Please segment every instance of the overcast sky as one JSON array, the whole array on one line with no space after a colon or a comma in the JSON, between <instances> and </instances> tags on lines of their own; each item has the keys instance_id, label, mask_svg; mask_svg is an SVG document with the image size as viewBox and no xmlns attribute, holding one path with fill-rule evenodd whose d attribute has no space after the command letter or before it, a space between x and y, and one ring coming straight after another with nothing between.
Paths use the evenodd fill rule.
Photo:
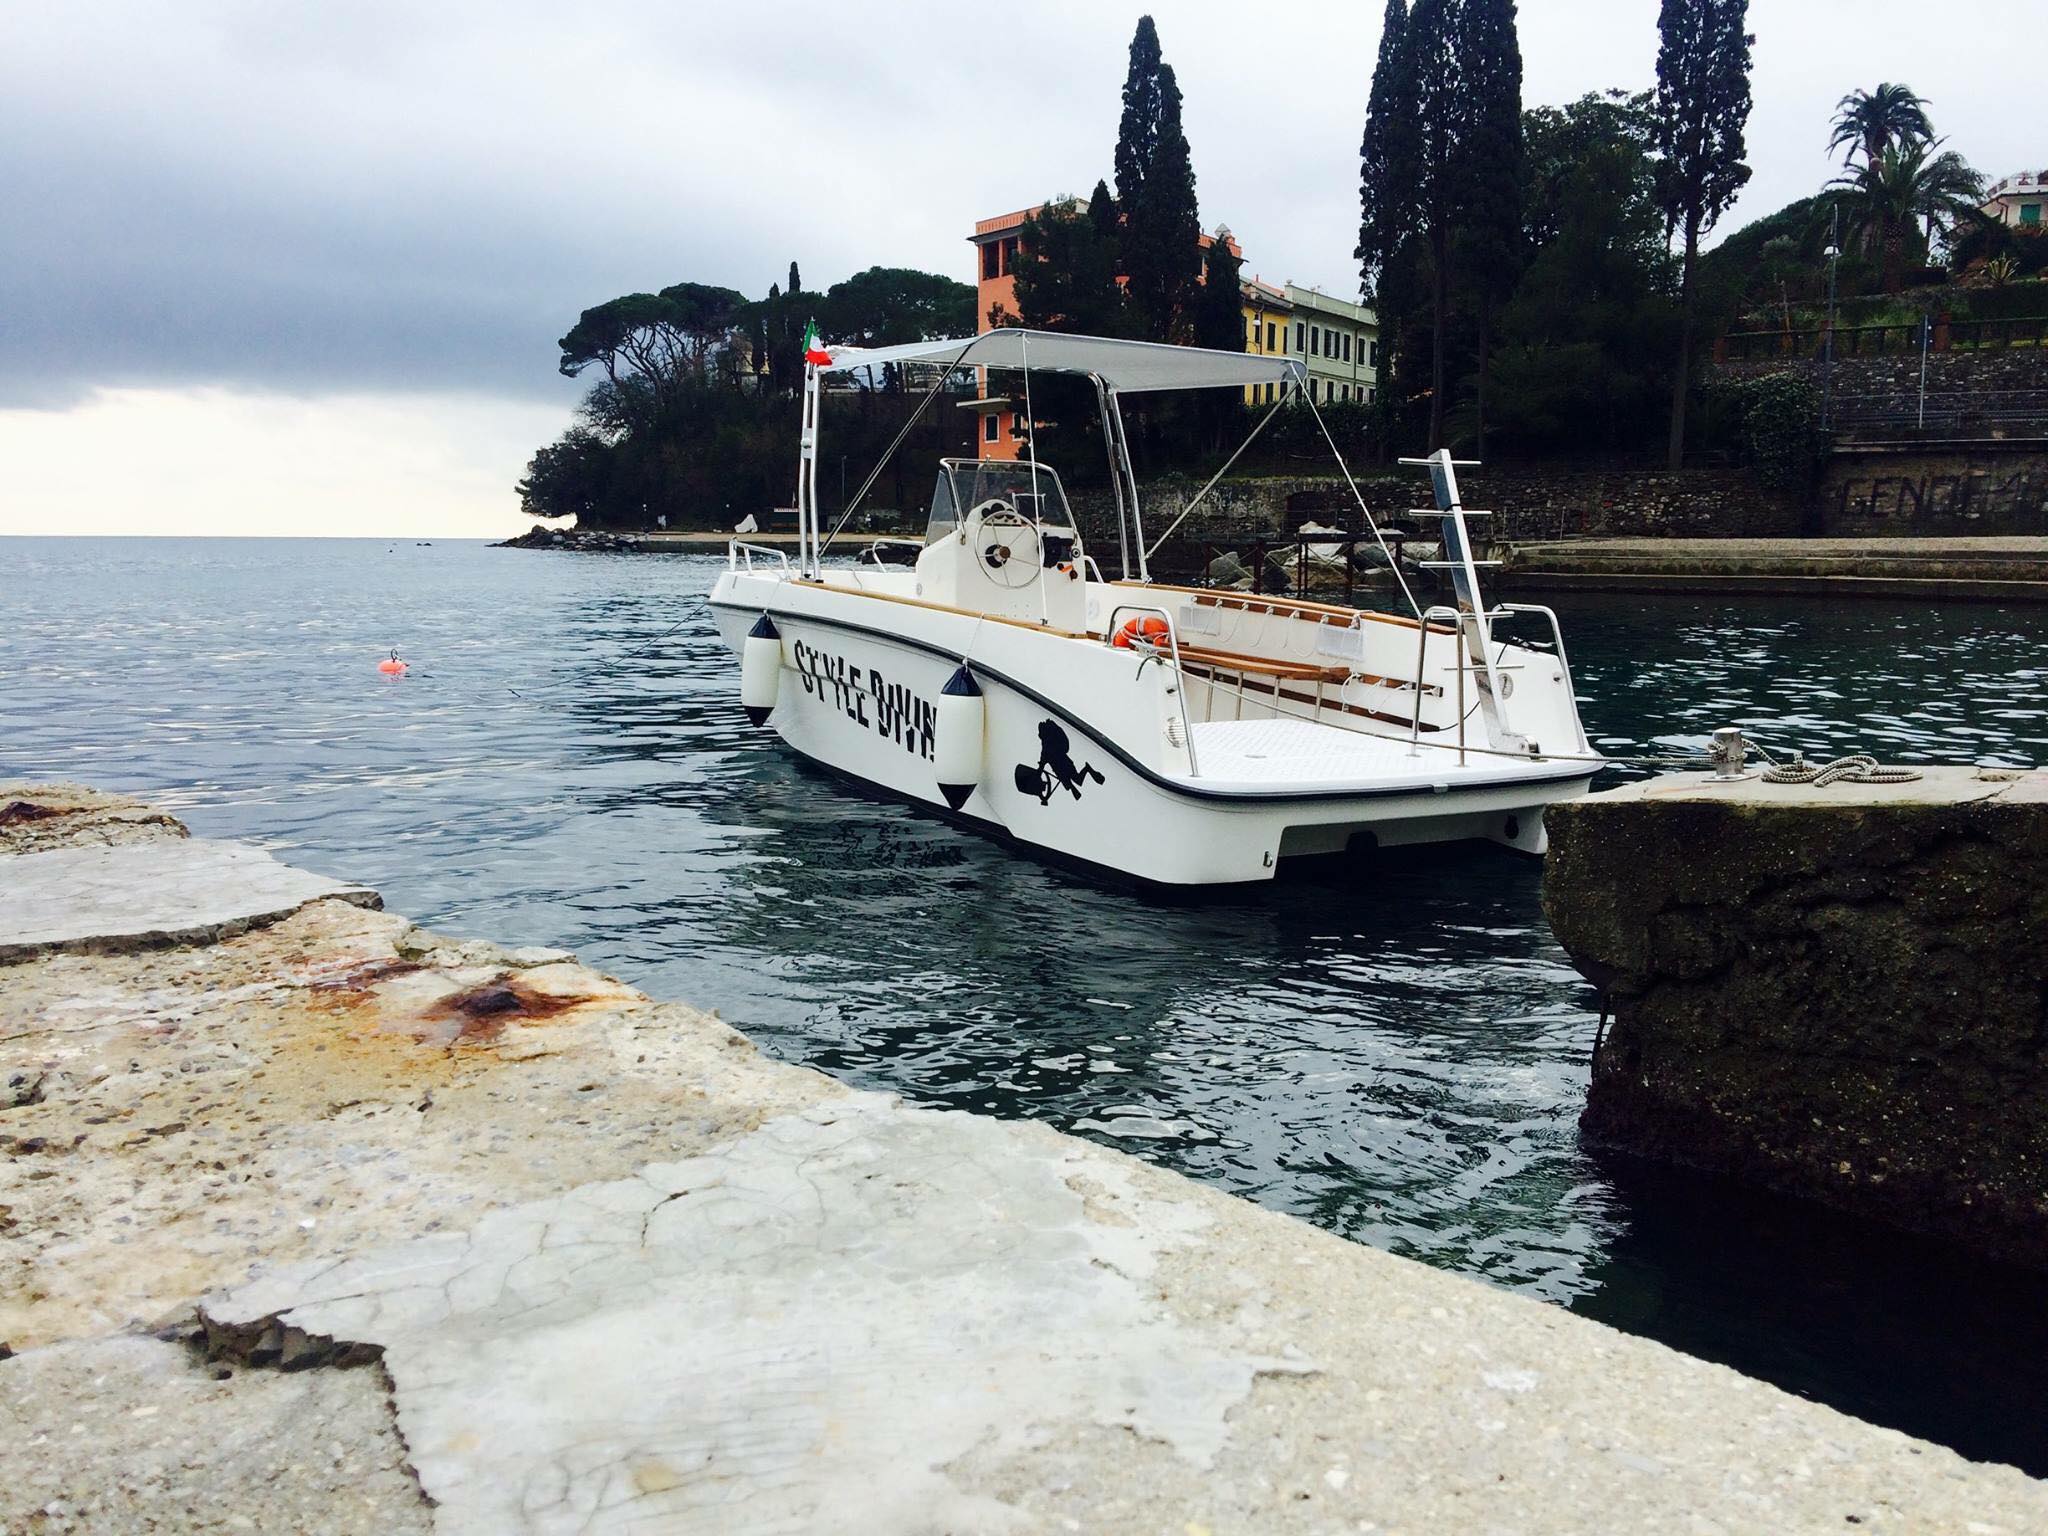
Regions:
<instances>
[{"instance_id":1,"label":"overcast sky","mask_svg":"<svg viewBox=\"0 0 2048 1536\"><path fill-rule=\"evenodd\" d=\"M973 275L965 235L976 218L1089 187L1110 171L1126 45L1138 11L1089 0L904 4L480 3L77 0L0 8L0 532L488 533L520 527L512 485L532 449L565 425L578 388L555 375L556 340L587 304L688 278L762 294L794 258L813 289L875 263ZM1355 282L1356 147L1377 39L1380 0L1271 9L1165 0L1151 7L1182 88L1205 226L1228 222L1258 275L1342 289ZM1930 98L1938 130L1990 177L2048 156L2038 109L2041 0L1905 0L1752 0L1756 63L1750 187L1723 232L1812 191L1830 174L1826 121L1844 90L1902 78ZM1652 82L1658 0L1522 0L1527 103Z\"/></svg>"}]
</instances>

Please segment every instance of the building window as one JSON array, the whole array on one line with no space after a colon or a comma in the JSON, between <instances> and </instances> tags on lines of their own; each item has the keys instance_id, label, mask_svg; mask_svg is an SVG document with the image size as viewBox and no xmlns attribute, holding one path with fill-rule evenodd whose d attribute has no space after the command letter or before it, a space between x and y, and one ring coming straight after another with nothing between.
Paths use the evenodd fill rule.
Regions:
<instances>
[{"instance_id":1,"label":"building window","mask_svg":"<svg viewBox=\"0 0 2048 1536\"><path fill-rule=\"evenodd\" d=\"M999 417L997 412L989 412L984 417L983 433L984 441L988 443L994 443L998 440L999 432Z\"/></svg>"},{"instance_id":2,"label":"building window","mask_svg":"<svg viewBox=\"0 0 2048 1536\"><path fill-rule=\"evenodd\" d=\"M1309 331L1309 351L1311 355L1321 355L1322 347L1322 333L1320 327L1311 324Z\"/></svg>"},{"instance_id":3,"label":"building window","mask_svg":"<svg viewBox=\"0 0 2048 1536\"><path fill-rule=\"evenodd\" d=\"M1369 405L1376 401L1376 389L1368 385L1366 392L1366 400Z\"/></svg>"},{"instance_id":4,"label":"building window","mask_svg":"<svg viewBox=\"0 0 2048 1536\"><path fill-rule=\"evenodd\" d=\"M1352 333L1345 333L1342 339L1342 360L1348 364L1352 359Z\"/></svg>"},{"instance_id":5,"label":"building window","mask_svg":"<svg viewBox=\"0 0 2048 1536\"><path fill-rule=\"evenodd\" d=\"M2023 204L2020 208L2020 224L2028 226L2039 226L2042 221L2042 205L2038 203Z\"/></svg>"},{"instance_id":6,"label":"building window","mask_svg":"<svg viewBox=\"0 0 2048 1536\"><path fill-rule=\"evenodd\" d=\"M1379 346L1377 340L1373 340L1370 344L1369 351L1369 364L1376 368L1379 361Z\"/></svg>"},{"instance_id":7,"label":"building window","mask_svg":"<svg viewBox=\"0 0 2048 1536\"><path fill-rule=\"evenodd\" d=\"M1275 326L1273 322L1268 321L1265 326L1266 336L1266 351L1270 353L1275 350Z\"/></svg>"},{"instance_id":8,"label":"building window","mask_svg":"<svg viewBox=\"0 0 2048 1536\"><path fill-rule=\"evenodd\" d=\"M982 246L982 277L985 281L1000 276L1000 242L990 242Z\"/></svg>"},{"instance_id":9,"label":"building window","mask_svg":"<svg viewBox=\"0 0 2048 1536\"><path fill-rule=\"evenodd\" d=\"M1303 323L1297 321L1294 326L1295 337L1294 342L1294 350L1298 353L1303 351L1305 346L1305 327Z\"/></svg>"}]
</instances>

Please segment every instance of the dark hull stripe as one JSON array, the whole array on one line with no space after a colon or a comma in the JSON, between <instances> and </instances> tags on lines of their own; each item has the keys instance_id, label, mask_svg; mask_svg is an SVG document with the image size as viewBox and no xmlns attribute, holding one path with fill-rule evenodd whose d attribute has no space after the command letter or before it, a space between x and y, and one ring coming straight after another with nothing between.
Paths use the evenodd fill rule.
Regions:
<instances>
[{"instance_id":1,"label":"dark hull stripe","mask_svg":"<svg viewBox=\"0 0 2048 1536\"><path fill-rule=\"evenodd\" d=\"M1032 701L1099 745L1133 774L1164 792L1190 799L1248 806L1391 798L1448 799L1425 785L1365 789L1261 792L1218 790L1167 778L1136 759L1130 753L1036 689L984 663L944 647L854 622L788 609L771 610L789 623L814 624L917 650L954 663L968 665L976 676L989 679ZM1462 786L1448 794L1513 789L1525 786L1560 784L1591 778L1597 769L1589 764ZM712 602L710 606L747 615L767 611L759 605Z\"/></svg>"}]
</instances>

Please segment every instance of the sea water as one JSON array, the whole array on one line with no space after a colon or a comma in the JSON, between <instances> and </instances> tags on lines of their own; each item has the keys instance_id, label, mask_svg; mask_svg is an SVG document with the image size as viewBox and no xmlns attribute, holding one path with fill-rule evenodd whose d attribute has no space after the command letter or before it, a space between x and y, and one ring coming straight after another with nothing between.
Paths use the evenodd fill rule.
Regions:
<instances>
[{"instance_id":1,"label":"sea water","mask_svg":"<svg viewBox=\"0 0 2048 1536\"><path fill-rule=\"evenodd\" d=\"M1649 1172L1590 1156L1576 1135L1595 1020L1592 995L1547 931L1539 906L1541 864L1495 849L1445 851L1223 900L1168 904L1094 884L902 808L859 797L747 724L703 599L722 562L708 557L531 553L442 540L0 540L0 776L63 777L145 794L207 836L252 839L294 862L375 885L391 908L444 931L564 947L656 995L714 1008L770 1052L919 1102L1037 1120L1118 1146L1352 1238L1557 1303L1963 1450L2048 1472L2048 1327L2036 1277L1697 1178ZM1744 722L1767 746L1918 762L2048 761L2048 613L1999 606L1603 596L1559 599L1588 729L1601 749L1626 754L1697 748L1716 725ZM375 669L394 646L411 664L395 681Z\"/></svg>"}]
</instances>

